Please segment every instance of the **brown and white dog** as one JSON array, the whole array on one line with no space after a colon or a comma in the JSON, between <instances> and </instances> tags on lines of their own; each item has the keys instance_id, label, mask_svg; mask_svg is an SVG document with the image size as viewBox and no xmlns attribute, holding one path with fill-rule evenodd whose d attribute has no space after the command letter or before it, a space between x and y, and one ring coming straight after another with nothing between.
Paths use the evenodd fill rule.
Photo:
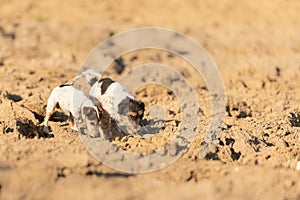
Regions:
<instances>
[{"instance_id":1,"label":"brown and white dog","mask_svg":"<svg viewBox=\"0 0 300 200\"><path fill-rule=\"evenodd\" d=\"M141 121L144 116L145 104L140 101L135 99L135 97L131 95L129 91L119 83L109 78L102 78L92 85L89 94L91 99L95 100L97 106L101 109L101 108L110 115L110 117L118 122L122 121L126 121L129 123L133 120L137 125L141 125ZM128 117L131 120L127 120Z\"/></svg>"},{"instance_id":2,"label":"brown and white dog","mask_svg":"<svg viewBox=\"0 0 300 200\"><path fill-rule=\"evenodd\" d=\"M44 132L49 133L48 124L49 119L55 110L55 108L60 108L64 112L69 114L69 122L72 129L78 131L76 124L81 122L85 122L87 131L91 137L99 137L99 120L100 118L98 110L91 100L86 97L83 92L77 89L70 84L63 84L53 89L48 100L46 111L46 114L43 125L44 125Z\"/></svg>"}]
</instances>

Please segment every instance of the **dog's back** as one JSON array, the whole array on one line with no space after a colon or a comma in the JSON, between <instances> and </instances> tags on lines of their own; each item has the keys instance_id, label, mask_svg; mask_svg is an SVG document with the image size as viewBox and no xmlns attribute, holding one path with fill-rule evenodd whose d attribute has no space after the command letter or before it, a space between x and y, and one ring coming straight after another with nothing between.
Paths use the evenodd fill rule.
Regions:
<instances>
[{"instance_id":1,"label":"dog's back","mask_svg":"<svg viewBox=\"0 0 300 200\"><path fill-rule=\"evenodd\" d=\"M135 99L128 90L119 83L109 78L103 78L93 85L90 91L90 97L97 99L105 111L106 111L110 114L113 119L119 120L120 115L126 115L131 117L139 122L142 117L143 119L144 109L144 103Z\"/></svg>"},{"instance_id":2,"label":"dog's back","mask_svg":"<svg viewBox=\"0 0 300 200\"><path fill-rule=\"evenodd\" d=\"M56 101L61 109L65 112L70 112L74 117L76 116L77 117L78 110L80 107L83 101L87 99L83 92L77 89L71 85L69 84L63 84L53 89L53 91L52 91L48 101Z\"/></svg>"}]
</instances>

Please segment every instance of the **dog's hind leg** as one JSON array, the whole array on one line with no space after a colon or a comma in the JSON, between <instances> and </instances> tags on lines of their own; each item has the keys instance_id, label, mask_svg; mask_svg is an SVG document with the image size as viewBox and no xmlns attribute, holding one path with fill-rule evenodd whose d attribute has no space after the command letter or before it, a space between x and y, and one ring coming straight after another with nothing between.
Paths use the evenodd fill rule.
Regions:
<instances>
[{"instance_id":1,"label":"dog's hind leg","mask_svg":"<svg viewBox=\"0 0 300 200\"><path fill-rule=\"evenodd\" d=\"M59 107L58 102L53 99L55 98L51 98L51 95L48 100L47 106L46 109L46 115L44 119L43 126L43 132L45 133L49 133L48 124L48 122L56 107Z\"/></svg>"}]
</instances>

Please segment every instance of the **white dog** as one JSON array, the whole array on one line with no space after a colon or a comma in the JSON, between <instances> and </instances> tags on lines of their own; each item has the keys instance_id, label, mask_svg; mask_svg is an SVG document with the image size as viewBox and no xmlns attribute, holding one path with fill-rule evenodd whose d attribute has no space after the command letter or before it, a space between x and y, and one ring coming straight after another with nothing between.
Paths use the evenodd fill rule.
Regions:
<instances>
[{"instance_id":1,"label":"white dog","mask_svg":"<svg viewBox=\"0 0 300 200\"><path fill-rule=\"evenodd\" d=\"M69 114L69 122L72 129L78 131L78 126L77 128L76 123L80 123L80 121L85 121L87 130L90 136L95 137L99 137L99 132L98 128L100 116L97 108L90 99L87 98L82 91L79 90L67 83L68 84L63 84L53 89L48 100L46 111L46 116L44 120L44 132L47 133L49 132L48 127L48 122L56 107L57 108L61 108L62 111ZM74 122L75 119L75 124Z\"/></svg>"}]
</instances>

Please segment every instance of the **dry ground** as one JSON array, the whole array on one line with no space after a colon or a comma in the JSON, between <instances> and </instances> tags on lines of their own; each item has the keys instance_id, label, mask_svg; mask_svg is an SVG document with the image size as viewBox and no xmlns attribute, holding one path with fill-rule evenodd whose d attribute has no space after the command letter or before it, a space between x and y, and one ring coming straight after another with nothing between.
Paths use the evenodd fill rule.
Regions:
<instances>
[{"instance_id":1,"label":"dry ground","mask_svg":"<svg viewBox=\"0 0 300 200\"><path fill-rule=\"evenodd\" d=\"M0 0L0 199L176 199L276 199L300 199L300 172L296 170L296 164L300 157L300 129L299 120L290 121L290 113L299 114L300 90L300 2L296 0L234 1L236 0L202 1L168 1L98 1L70 0L34 1ZM218 66L225 85L228 102L227 107L226 120L216 154L208 159L199 159L199 145L210 115L210 109L204 82L188 70L188 64L176 57L170 57L166 53L153 51L137 52L133 55L125 55L124 59L125 69L124 73L139 64L149 62L159 62L177 67L198 91L202 119L198 133L200 137L185 155L172 165L159 171L143 174L125 174L109 168L100 163L87 152L76 133L70 130L65 120L50 121L53 138L36 137L40 131L39 124L43 119L46 102L52 88L76 75L82 62L97 44L111 35L131 28L150 26L171 28L186 34L204 46ZM136 95L145 102L148 108L156 103L152 101L153 97L172 107L168 102L172 99L163 88L148 87L137 91ZM114 142L124 146L130 146L134 139ZM120 78L113 66L107 75L116 78ZM180 110L175 110L175 120ZM171 122L167 127L174 126Z\"/></svg>"}]
</instances>

